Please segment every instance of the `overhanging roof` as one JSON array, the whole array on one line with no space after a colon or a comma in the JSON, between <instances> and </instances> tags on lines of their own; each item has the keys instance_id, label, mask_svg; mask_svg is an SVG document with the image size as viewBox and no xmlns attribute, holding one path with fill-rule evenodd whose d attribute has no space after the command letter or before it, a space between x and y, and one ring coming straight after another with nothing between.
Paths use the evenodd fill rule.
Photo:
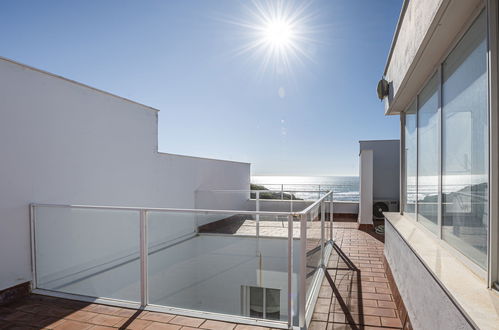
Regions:
<instances>
[{"instance_id":1,"label":"overhanging roof","mask_svg":"<svg viewBox=\"0 0 499 330\"><path fill-rule=\"evenodd\" d=\"M394 115L399 114L407 108L432 74L436 71L449 52L467 29L472 22L472 19L480 12L483 7L483 1L477 0L456 1L444 0L438 10L421 43L418 48L413 60L403 76L400 83L388 98L388 106L386 107L385 115ZM400 28L404 23L404 19L409 1L405 0L390 51L385 69L384 74L389 82L394 78L388 74L392 59L393 53L398 41Z\"/></svg>"}]
</instances>

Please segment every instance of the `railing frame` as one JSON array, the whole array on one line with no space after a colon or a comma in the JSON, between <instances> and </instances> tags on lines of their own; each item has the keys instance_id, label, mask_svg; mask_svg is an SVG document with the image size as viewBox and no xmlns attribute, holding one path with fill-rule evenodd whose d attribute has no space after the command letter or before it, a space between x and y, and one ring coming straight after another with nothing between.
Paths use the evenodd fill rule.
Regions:
<instances>
[{"instance_id":1,"label":"railing frame","mask_svg":"<svg viewBox=\"0 0 499 330\"><path fill-rule=\"evenodd\" d=\"M292 283L293 265L293 238L294 232L293 221L294 215L288 215L288 240L287 244L288 254L288 309L288 327L290 330L293 326L294 311L293 308L293 287Z\"/></svg>"},{"instance_id":2,"label":"railing frame","mask_svg":"<svg viewBox=\"0 0 499 330\"><path fill-rule=\"evenodd\" d=\"M306 266L307 262L306 250L307 230L307 221L310 213L304 213L300 215L300 259L299 280L299 284L298 290L299 296L299 325L300 329L306 329L306 299L307 295L306 288L306 278L307 270Z\"/></svg>"},{"instance_id":3,"label":"railing frame","mask_svg":"<svg viewBox=\"0 0 499 330\"><path fill-rule=\"evenodd\" d=\"M147 220L147 210L141 210L140 213L140 263L141 285L141 307L144 308L148 305L149 301L148 296L148 243Z\"/></svg>"},{"instance_id":4,"label":"railing frame","mask_svg":"<svg viewBox=\"0 0 499 330\"><path fill-rule=\"evenodd\" d=\"M30 203L29 209L31 236L31 240L33 291L50 295L108 304L149 310L173 312L182 315L205 317L227 321L264 325L276 328L293 328L294 314L293 298L294 294L292 279L293 269L293 260L294 218L300 219L300 247L299 251L300 259L298 278L298 328L303 329L307 328L313 308L307 308L307 292L306 287L307 265L307 222L313 220L311 214L316 208L320 208L321 227L321 251L320 270L325 272L326 256L325 217L325 209L326 201L331 202L329 207L330 213L330 243L332 239L333 215L333 194L331 190L307 208L299 212L282 212L260 211L259 202L260 198L259 193L263 190L255 190L257 198L257 211L227 210L197 209L163 208L130 207L85 205ZM147 213L151 211L208 214L229 214L254 215L256 219L257 234L256 239L260 238L259 231L259 215L278 216L286 216L288 221L287 253L288 261L288 322L256 319L242 316L214 313L164 306L149 305L148 288L148 232L147 228L148 220ZM113 299L89 297L42 289L38 289L37 283L36 260L36 207L45 207L114 210L130 210L139 212L140 232L140 303ZM293 210L293 203L291 199L291 210Z\"/></svg>"}]
</instances>

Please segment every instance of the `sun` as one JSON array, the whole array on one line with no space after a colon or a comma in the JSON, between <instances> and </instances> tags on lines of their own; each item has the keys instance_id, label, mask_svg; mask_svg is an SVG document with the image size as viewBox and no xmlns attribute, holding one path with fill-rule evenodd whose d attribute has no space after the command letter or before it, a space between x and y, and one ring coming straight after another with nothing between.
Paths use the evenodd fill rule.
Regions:
<instances>
[{"instance_id":1,"label":"sun","mask_svg":"<svg viewBox=\"0 0 499 330\"><path fill-rule=\"evenodd\" d=\"M310 44L314 43L313 30L310 26L315 16L309 12L311 1L273 0L255 0L245 7L246 17L231 22L239 27L242 33L244 42L235 54L239 55L250 54L251 58L259 62L261 71L266 72L270 71L277 74L290 73L294 65L303 63L304 59L311 59Z\"/></svg>"},{"instance_id":2,"label":"sun","mask_svg":"<svg viewBox=\"0 0 499 330\"><path fill-rule=\"evenodd\" d=\"M271 47L288 47L293 41L294 34L293 27L291 24L283 20L277 20L268 22L264 27L263 32L263 37L265 42Z\"/></svg>"}]
</instances>

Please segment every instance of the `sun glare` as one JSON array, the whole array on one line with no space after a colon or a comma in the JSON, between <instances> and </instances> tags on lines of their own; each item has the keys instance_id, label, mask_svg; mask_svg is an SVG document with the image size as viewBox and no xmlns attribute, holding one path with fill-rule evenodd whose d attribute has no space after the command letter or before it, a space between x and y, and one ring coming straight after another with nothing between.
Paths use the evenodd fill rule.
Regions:
<instances>
[{"instance_id":1,"label":"sun glare","mask_svg":"<svg viewBox=\"0 0 499 330\"><path fill-rule=\"evenodd\" d=\"M268 44L273 47L286 47L292 42L293 36L293 29L291 25L285 21L278 20L269 22L265 27L263 37Z\"/></svg>"},{"instance_id":2,"label":"sun glare","mask_svg":"<svg viewBox=\"0 0 499 330\"><path fill-rule=\"evenodd\" d=\"M292 71L292 66L306 58L311 59L310 48L310 43L314 42L310 26L313 16L309 13L310 1L260 0L251 1L251 6L245 6L247 17L241 20L231 21L240 27L246 42L237 50L237 55L249 54L261 64L261 71L269 71L280 74Z\"/></svg>"}]
</instances>

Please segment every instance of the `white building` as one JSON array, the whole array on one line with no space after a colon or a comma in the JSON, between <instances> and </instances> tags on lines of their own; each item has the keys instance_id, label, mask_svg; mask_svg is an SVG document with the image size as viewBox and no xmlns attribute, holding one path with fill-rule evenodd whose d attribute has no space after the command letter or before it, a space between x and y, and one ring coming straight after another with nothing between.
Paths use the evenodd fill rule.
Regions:
<instances>
[{"instance_id":1,"label":"white building","mask_svg":"<svg viewBox=\"0 0 499 330\"><path fill-rule=\"evenodd\" d=\"M377 91L385 101L385 115L400 115L401 131L401 213L387 213L385 249L385 256L404 304L401 309L406 311L414 329L499 329L499 295L497 291L499 250L498 246L499 166L497 78L498 72L498 0L415 0L404 2L383 77Z\"/></svg>"},{"instance_id":2,"label":"white building","mask_svg":"<svg viewBox=\"0 0 499 330\"><path fill-rule=\"evenodd\" d=\"M0 287L0 291L32 280L29 212L31 203L195 208L195 191L199 189L249 189L250 164L161 153L157 151L158 110L132 101L4 58L0 58ZM187 228L170 228L170 232L179 234Z\"/></svg>"}]
</instances>

